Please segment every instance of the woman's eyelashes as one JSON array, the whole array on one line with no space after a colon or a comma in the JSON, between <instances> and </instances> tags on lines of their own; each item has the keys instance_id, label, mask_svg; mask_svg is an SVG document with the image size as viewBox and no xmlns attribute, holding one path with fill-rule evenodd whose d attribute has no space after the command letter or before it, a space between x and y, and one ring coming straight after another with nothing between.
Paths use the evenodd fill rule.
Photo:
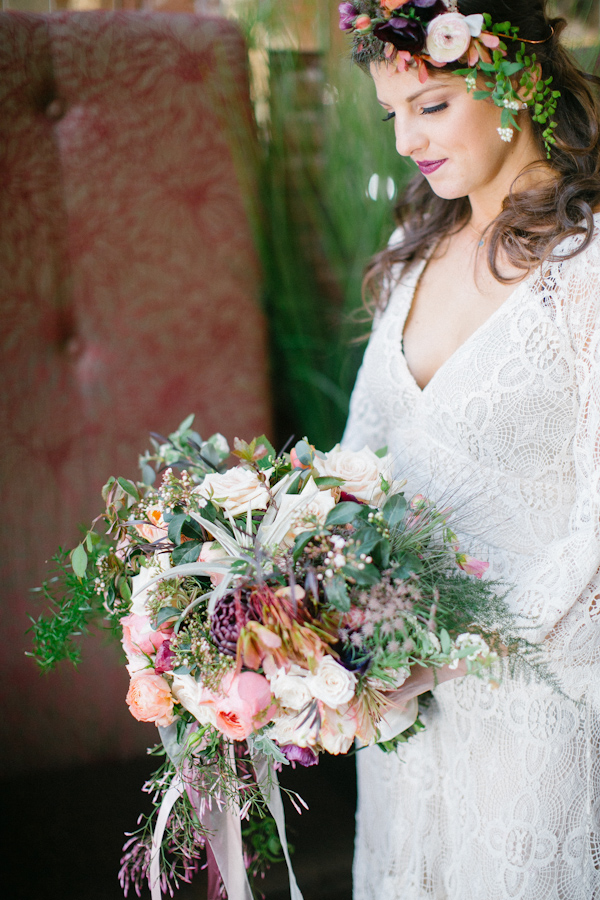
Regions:
<instances>
[{"instance_id":1,"label":"woman's eyelashes","mask_svg":"<svg viewBox=\"0 0 600 900\"><path fill-rule=\"evenodd\" d=\"M426 114L430 114L442 111L448 107L448 102L442 102L442 103L429 107L424 107L421 112L424 116Z\"/></svg>"},{"instance_id":2,"label":"woman's eyelashes","mask_svg":"<svg viewBox=\"0 0 600 900\"><path fill-rule=\"evenodd\" d=\"M421 115L431 114L443 111L448 107L448 102L443 102L430 107L424 107L421 111ZM382 122L386 122L396 117L395 111L391 111L383 118Z\"/></svg>"}]
</instances>

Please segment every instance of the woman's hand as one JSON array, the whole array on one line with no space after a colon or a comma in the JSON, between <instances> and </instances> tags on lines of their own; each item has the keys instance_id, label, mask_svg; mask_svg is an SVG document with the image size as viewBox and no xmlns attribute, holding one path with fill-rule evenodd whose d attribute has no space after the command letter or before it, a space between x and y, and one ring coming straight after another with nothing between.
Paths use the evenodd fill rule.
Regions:
<instances>
[{"instance_id":1,"label":"woman's hand","mask_svg":"<svg viewBox=\"0 0 600 900\"><path fill-rule=\"evenodd\" d=\"M432 689L439 684L467 674L467 665L465 660L460 660L456 668L452 668L448 665L434 669L421 666L417 664L412 666L410 675L402 685L396 690L385 692L386 699L388 699L390 707L402 707L412 699Z\"/></svg>"}]
</instances>

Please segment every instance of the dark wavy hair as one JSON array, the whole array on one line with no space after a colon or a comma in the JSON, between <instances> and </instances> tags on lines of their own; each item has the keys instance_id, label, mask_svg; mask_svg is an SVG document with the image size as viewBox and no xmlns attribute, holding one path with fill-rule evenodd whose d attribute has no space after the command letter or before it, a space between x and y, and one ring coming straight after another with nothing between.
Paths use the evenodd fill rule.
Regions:
<instances>
[{"instance_id":1,"label":"dark wavy hair","mask_svg":"<svg viewBox=\"0 0 600 900\"><path fill-rule=\"evenodd\" d=\"M543 42L533 47L544 79L553 78L552 88L561 91L554 118L557 124L550 163L556 177L530 189L519 191L518 178L514 182L499 215L488 227L487 253L490 270L498 281L506 283L519 279L504 276L498 266L499 252L503 251L510 263L518 269L528 271L553 257L553 251L567 236L580 234L585 236L571 255L581 252L592 241L594 224L593 213L600 205L600 110L594 87L600 85L600 79L583 71L559 41L566 22L561 18L547 18L545 0L504 0L490 4L490 0L458 0L459 11L465 15L488 12L492 4L494 21L508 21L517 26L522 37ZM395 212L397 223L405 229L402 243L387 248L373 258L365 274L364 285L367 306L386 305L391 285L391 267L399 262L408 266L420 259L445 236L461 230L470 219L471 207L467 197L449 200L440 198L432 191L424 177L418 172L398 202ZM546 156L541 125L532 121L533 132L539 148L541 162ZM513 58L519 45L506 40L509 58Z\"/></svg>"}]
</instances>

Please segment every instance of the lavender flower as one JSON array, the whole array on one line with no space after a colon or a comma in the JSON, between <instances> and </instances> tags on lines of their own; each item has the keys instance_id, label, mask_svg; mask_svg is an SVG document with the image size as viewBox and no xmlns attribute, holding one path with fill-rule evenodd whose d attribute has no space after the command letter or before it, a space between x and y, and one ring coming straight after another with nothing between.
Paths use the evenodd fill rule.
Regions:
<instances>
[{"instance_id":1,"label":"lavender flower","mask_svg":"<svg viewBox=\"0 0 600 900\"><path fill-rule=\"evenodd\" d=\"M359 14L359 10L354 7L352 3L348 2L339 3L339 12L340 16L339 25L340 29L347 31L352 29L354 20Z\"/></svg>"}]
</instances>

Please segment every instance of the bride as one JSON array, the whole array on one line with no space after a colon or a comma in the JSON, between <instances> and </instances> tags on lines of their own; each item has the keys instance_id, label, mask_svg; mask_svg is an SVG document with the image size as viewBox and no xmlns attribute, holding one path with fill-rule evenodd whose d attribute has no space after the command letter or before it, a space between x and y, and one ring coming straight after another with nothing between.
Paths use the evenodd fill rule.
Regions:
<instances>
[{"instance_id":1,"label":"bride","mask_svg":"<svg viewBox=\"0 0 600 900\"><path fill-rule=\"evenodd\" d=\"M351 449L388 447L409 490L452 500L461 546L490 565L487 575L510 587L507 600L529 639L540 642L561 689L506 671L497 690L457 671L442 671L423 716L427 728L391 755L374 746L358 753L359 798L355 866L355 900L592 900L600 897L600 219L600 146L597 106L589 82L559 43L564 21L547 17L544 0L460 1L422 0L357 0L340 5L340 26L351 34L354 59L371 72L380 105L393 125L398 153L411 158L421 170L398 206L399 227L386 250L375 258L365 280L375 307L373 329L353 395L344 444ZM402 704L434 687L431 671L415 668L392 702Z\"/></svg>"}]
</instances>

